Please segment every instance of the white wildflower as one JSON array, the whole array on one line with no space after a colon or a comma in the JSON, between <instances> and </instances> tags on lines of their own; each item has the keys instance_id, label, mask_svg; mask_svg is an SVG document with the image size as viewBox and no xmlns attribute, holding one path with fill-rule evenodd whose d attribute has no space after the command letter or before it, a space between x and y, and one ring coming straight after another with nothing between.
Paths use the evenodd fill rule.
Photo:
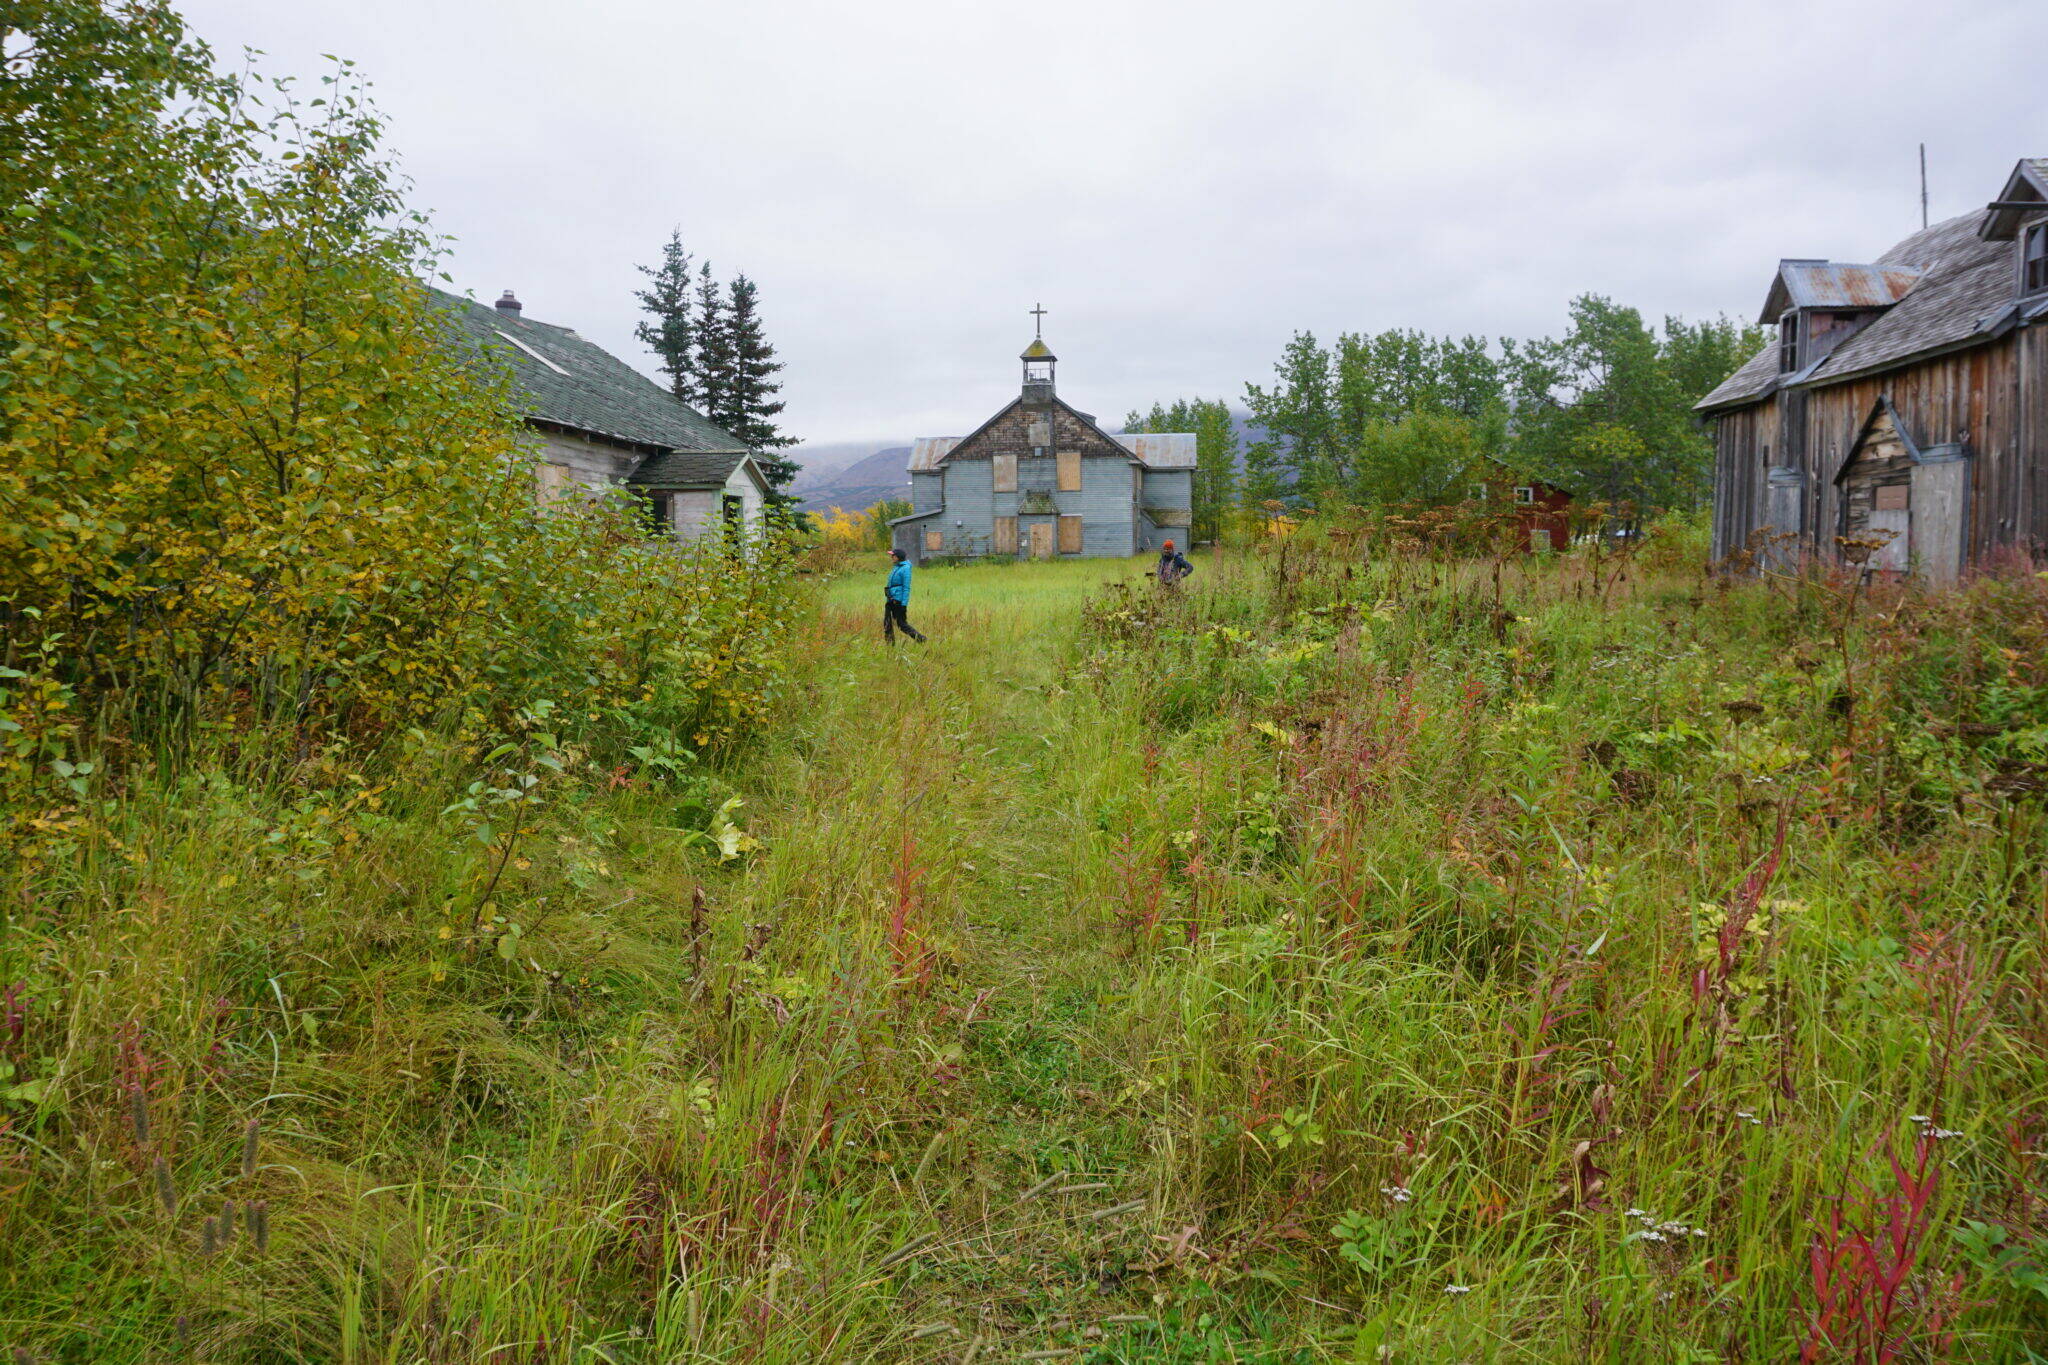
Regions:
<instances>
[{"instance_id":1,"label":"white wildflower","mask_svg":"<svg viewBox=\"0 0 2048 1365\"><path fill-rule=\"evenodd\" d=\"M1470 1292L1471 1287L1467 1285L1461 1285L1453 1284L1445 1287L1444 1292L1447 1294L1465 1294Z\"/></svg>"}]
</instances>

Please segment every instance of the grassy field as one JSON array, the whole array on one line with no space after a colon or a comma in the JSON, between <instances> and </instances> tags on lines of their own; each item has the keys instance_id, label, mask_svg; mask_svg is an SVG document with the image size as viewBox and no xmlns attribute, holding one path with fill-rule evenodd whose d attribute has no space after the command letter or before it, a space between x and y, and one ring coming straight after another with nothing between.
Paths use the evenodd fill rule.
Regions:
<instances>
[{"instance_id":1,"label":"grassy field","mask_svg":"<svg viewBox=\"0 0 2048 1365\"><path fill-rule=\"evenodd\" d=\"M880 643L880 561L822 587L779 724L716 771L602 771L538 743L491 768L424 742L368 771L313 757L290 783L257 792L203 771L126 793L107 839L62 878L63 916L7 938L0 1051L18 1082L0 1141L0 1334L41 1360L115 1361L1157 1361L2039 1359L2048 1306L2042 1258L2048 823L2048 581L2020 572L1945 599L1821 582L1723 586L1669 557L1439 562L1306 539L1198 564L1188 591L1161 599L1136 561L922 569L910 613L931 645ZM514 841L472 837L474 781L513 804ZM453 892L488 876L487 927L450 920Z\"/></svg>"}]
</instances>

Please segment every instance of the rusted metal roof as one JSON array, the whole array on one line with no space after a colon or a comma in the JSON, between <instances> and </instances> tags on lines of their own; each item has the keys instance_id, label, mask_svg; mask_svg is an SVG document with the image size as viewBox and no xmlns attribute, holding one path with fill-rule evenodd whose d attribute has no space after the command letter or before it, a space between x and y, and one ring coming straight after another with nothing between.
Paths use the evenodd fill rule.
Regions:
<instances>
[{"instance_id":1,"label":"rusted metal roof","mask_svg":"<svg viewBox=\"0 0 2048 1365\"><path fill-rule=\"evenodd\" d=\"M1908 237L1882 255L1874 270L1912 272L1917 282L1892 307L1819 361L1794 375L1779 374L1775 339L1693 408L1704 413L1759 402L1782 387L1816 388L1896 368L1922 357L1981 343L1999 333L2016 304L2013 248L2008 242L1985 239L1982 232L1991 210L1979 210L1937 223Z\"/></svg>"},{"instance_id":2,"label":"rusted metal roof","mask_svg":"<svg viewBox=\"0 0 2048 1365\"><path fill-rule=\"evenodd\" d=\"M1197 436L1189 433L1112 434L1112 439L1129 451L1148 469L1170 469L1195 468Z\"/></svg>"},{"instance_id":3,"label":"rusted metal roof","mask_svg":"<svg viewBox=\"0 0 2048 1365\"><path fill-rule=\"evenodd\" d=\"M1917 269L1878 265L1786 260L1780 262L1759 322L1773 326L1784 312L1792 309L1813 308L1855 309L1888 307L1909 292L1921 277Z\"/></svg>"},{"instance_id":4,"label":"rusted metal roof","mask_svg":"<svg viewBox=\"0 0 2048 1365\"><path fill-rule=\"evenodd\" d=\"M965 438L958 437L938 437L934 438L917 438L912 445L910 458L907 467L910 472L931 472L936 470L943 458Z\"/></svg>"}]
</instances>

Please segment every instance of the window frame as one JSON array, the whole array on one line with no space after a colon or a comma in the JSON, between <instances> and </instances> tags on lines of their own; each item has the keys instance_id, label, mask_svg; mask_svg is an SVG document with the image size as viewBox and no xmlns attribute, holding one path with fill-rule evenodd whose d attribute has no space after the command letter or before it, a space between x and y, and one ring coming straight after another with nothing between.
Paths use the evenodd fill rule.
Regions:
<instances>
[{"instance_id":1,"label":"window frame","mask_svg":"<svg viewBox=\"0 0 2048 1365\"><path fill-rule=\"evenodd\" d=\"M1532 485L1519 485L1514 487L1514 496L1517 506L1532 506L1537 504L1536 488Z\"/></svg>"},{"instance_id":2,"label":"window frame","mask_svg":"<svg viewBox=\"0 0 2048 1365\"><path fill-rule=\"evenodd\" d=\"M1789 373L1799 369L1800 337L1800 316L1797 310L1788 310L1779 319L1779 357L1780 373Z\"/></svg>"},{"instance_id":3,"label":"window frame","mask_svg":"<svg viewBox=\"0 0 2048 1365\"><path fill-rule=\"evenodd\" d=\"M2024 226L2019 233L2019 292L2022 297L2048 291L2048 218Z\"/></svg>"}]
</instances>

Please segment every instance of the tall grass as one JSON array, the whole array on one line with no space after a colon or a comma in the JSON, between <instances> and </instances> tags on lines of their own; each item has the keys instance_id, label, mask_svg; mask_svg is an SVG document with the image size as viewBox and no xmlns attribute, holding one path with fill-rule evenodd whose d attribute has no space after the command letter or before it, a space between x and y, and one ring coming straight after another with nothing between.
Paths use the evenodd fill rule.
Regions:
<instances>
[{"instance_id":1,"label":"tall grass","mask_svg":"<svg viewBox=\"0 0 2048 1365\"><path fill-rule=\"evenodd\" d=\"M0 1336L44 1359L278 1361L994 1360L1056 1350L1101 1360L2017 1358L2044 1324L2037 1255L2042 1116L2044 581L2021 572L1942 598L1816 582L1723 585L1669 559L1436 560L1303 533L1250 553L1202 558L1186 590L1161 596L1131 562L921 569L910 609L931 646L882 646L879 555L823 588L774 724L712 769L665 774L529 746L478 777L475 750L422 740L368 772L317 754L272 786L187 774L125 789L103 840L0 946L0 1056L14 1069L0 1144ZM464 791L534 793L495 820L521 838L478 840Z\"/></svg>"}]
</instances>

